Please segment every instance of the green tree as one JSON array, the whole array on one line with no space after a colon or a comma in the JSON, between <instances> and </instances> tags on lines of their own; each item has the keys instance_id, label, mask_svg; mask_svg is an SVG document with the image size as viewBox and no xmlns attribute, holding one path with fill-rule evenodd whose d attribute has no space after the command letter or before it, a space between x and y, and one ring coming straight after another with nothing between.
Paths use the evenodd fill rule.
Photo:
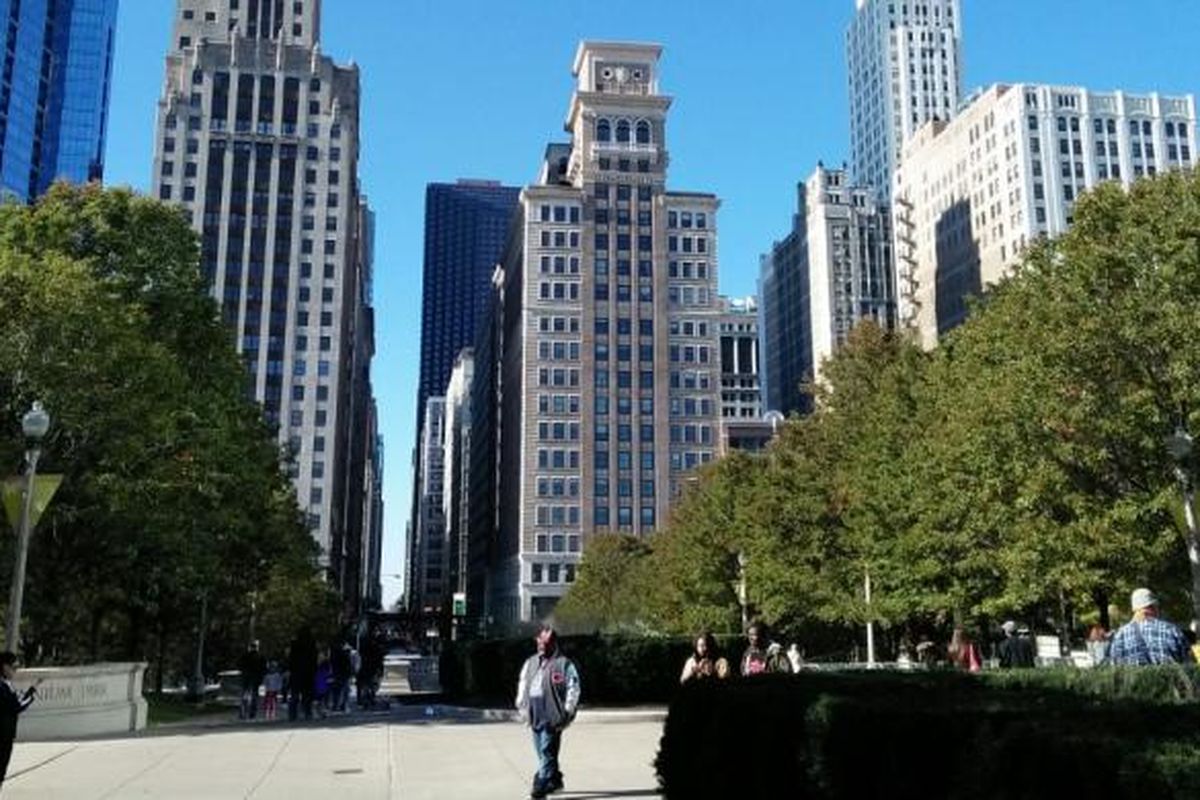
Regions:
<instances>
[{"instance_id":1,"label":"green tree","mask_svg":"<svg viewBox=\"0 0 1200 800\"><path fill-rule=\"evenodd\" d=\"M608 631L645 625L647 621L645 599L650 577L648 573L650 548L646 541L634 536L622 534L600 534L590 539L580 565L576 580L555 609L556 622L566 631Z\"/></svg>"}]
</instances>

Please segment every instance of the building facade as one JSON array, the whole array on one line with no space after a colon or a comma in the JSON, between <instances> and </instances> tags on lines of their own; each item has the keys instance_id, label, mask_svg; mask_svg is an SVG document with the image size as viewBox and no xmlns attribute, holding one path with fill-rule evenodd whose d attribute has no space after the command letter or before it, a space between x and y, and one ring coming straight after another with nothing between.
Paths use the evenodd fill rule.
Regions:
<instances>
[{"instance_id":1,"label":"building facade","mask_svg":"<svg viewBox=\"0 0 1200 800\"><path fill-rule=\"evenodd\" d=\"M373 343L373 320L370 311L370 216L359 188L359 75L356 66L341 67L318 51L319 2L273 3L244 0L179 0L159 110L154 172L155 196L179 205L201 236L201 267L225 320L234 331L256 398L292 453L292 479L332 582L350 596L363 581L344 560L362 561L362 506L364 449L375 450L369 436L369 366Z\"/></svg>"},{"instance_id":2,"label":"building facade","mask_svg":"<svg viewBox=\"0 0 1200 800\"><path fill-rule=\"evenodd\" d=\"M426 398L426 412L421 429L422 435L418 472L416 478L419 493L418 510L413 532L415 542L412 578L411 610L434 615L441 613L450 591L450 550L444 513L444 446L446 402L444 396Z\"/></svg>"},{"instance_id":3,"label":"building facade","mask_svg":"<svg viewBox=\"0 0 1200 800\"><path fill-rule=\"evenodd\" d=\"M489 613L500 625L545 617L573 581L583 549L593 534L613 531L645 536L665 527L673 498L692 469L717 455L720 421L719 308L717 295L716 196L667 190L666 122L671 100L658 89L658 45L582 42L572 68L577 82L565 123L571 143L549 145L538 182L524 188L503 264L500 375L498 530L493 556Z\"/></svg>"},{"instance_id":4,"label":"building facade","mask_svg":"<svg viewBox=\"0 0 1200 800\"><path fill-rule=\"evenodd\" d=\"M894 184L897 262L901 317L918 331L924 346L932 347L940 336L966 319L968 298L1011 271L1027 244L1039 236L1057 236L1071 225L1073 204L1081 193L1103 181L1117 181L1126 186L1136 179L1167 170L1196 167L1195 97L1091 92L1083 88L1027 84L997 85L980 94L951 122L931 122L909 142Z\"/></svg>"},{"instance_id":5,"label":"building facade","mask_svg":"<svg viewBox=\"0 0 1200 800\"><path fill-rule=\"evenodd\" d=\"M469 501L471 453L472 403L472 386L474 375L474 357L472 349L466 347L457 357L445 394L445 421L443 441L443 515L448 543L448 589L450 593L465 593L468 575L470 523Z\"/></svg>"},{"instance_id":6,"label":"building facade","mask_svg":"<svg viewBox=\"0 0 1200 800\"><path fill-rule=\"evenodd\" d=\"M721 313L719 324L721 376L721 416L723 420L736 419L758 420L764 412L759 377L760 365L757 297L751 296L744 298L719 298Z\"/></svg>"},{"instance_id":7,"label":"building facade","mask_svg":"<svg viewBox=\"0 0 1200 800\"><path fill-rule=\"evenodd\" d=\"M892 238L889 211L877 201L874 188L851 185L846 170L831 170L820 165L798 189L799 204L792 235L763 258L763 272L760 281L763 304L763 325L768 343L767 379L770 408L785 413L808 411L812 402L799 387L819 379L821 363L833 354L857 323L867 318L889 331L896 326L897 314L892 255Z\"/></svg>"},{"instance_id":8,"label":"building facade","mask_svg":"<svg viewBox=\"0 0 1200 800\"><path fill-rule=\"evenodd\" d=\"M902 144L926 122L934 119L949 120L956 111L962 95L961 0L856 0L855 16L846 36L851 124L851 179L856 185L874 187L886 203L892 184L892 175L902 156Z\"/></svg>"},{"instance_id":9,"label":"building facade","mask_svg":"<svg viewBox=\"0 0 1200 800\"><path fill-rule=\"evenodd\" d=\"M0 84L0 195L28 202L45 192L54 180L64 179L77 184L102 179L118 0L0 0L5 78Z\"/></svg>"}]
</instances>

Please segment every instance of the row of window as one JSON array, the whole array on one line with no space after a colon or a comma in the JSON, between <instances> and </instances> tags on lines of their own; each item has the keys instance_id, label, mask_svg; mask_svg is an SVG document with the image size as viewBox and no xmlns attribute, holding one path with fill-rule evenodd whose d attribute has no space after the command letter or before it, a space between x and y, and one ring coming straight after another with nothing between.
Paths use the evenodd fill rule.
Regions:
<instances>
[{"instance_id":1,"label":"row of window","mask_svg":"<svg viewBox=\"0 0 1200 800\"><path fill-rule=\"evenodd\" d=\"M607 366L598 366L594 375L594 384L597 389L607 389L610 385L610 373ZM618 389L632 389L633 385L632 370L617 370L615 384ZM654 373L651 369L638 372L638 389L654 389Z\"/></svg>"},{"instance_id":2,"label":"row of window","mask_svg":"<svg viewBox=\"0 0 1200 800\"><path fill-rule=\"evenodd\" d=\"M616 406L617 414L621 416L630 416L633 412L633 399L625 394L617 397ZM608 415L610 410L610 399L608 395L596 395L594 405L595 413L600 416ZM654 400L652 396L639 397L638 407L641 414L651 416L654 412Z\"/></svg>"},{"instance_id":3,"label":"row of window","mask_svg":"<svg viewBox=\"0 0 1200 800\"><path fill-rule=\"evenodd\" d=\"M610 347L606 341L597 341L594 347L594 356L596 361L608 361L610 357ZM617 361L624 362L632 361L633 346L629 344L618 344L616 347ZM654 361L654 349L653 344L640 344L638 348L640 361L648 364Z\"/></svg>"},{"instance_id":4,"label":"row of window","mask_svg":"<svg viewBox=\"0 0 1200 800\"><path fill-rule=\"evenodd\" d=\"M707 243L707 237L701 236L684 236L668 235L668 253L676 253L678 252L703 254L708 252Z\"/></svg>"},{"instance_id":5,"label":"row of window","mask_svg":"<svg viewBox=\"0 0 1200 800\"><path fill-rule=\"evenodd\" d=\"M580 357L580 343L576 341L543 341L538 342L538 359L544 361L578 361Z\"/></svg>"},{"instance_id":6,"label":"row of window","mask_svg":"<svg viewBox=\"0 0 1200 800\"><path fill-rule=\"evenodd\" d=\"M567 525L578 526L580 522L580 508L578 504L570 504L568 505L538 505L535 509L535 522L538 527L546 527L550 526L559 527Z\"/></svg>"},{"instance_id":7,"label":"row of window","mask_svg":"<svg viewBox=\"0 0 1200 800\"><path fill-rule=\"evenodd\" d=\"M541 204L539 210L539 221L544 222L565 223L578 224L580 221L580 215L581 211L579 206L571 205L567 206L559 205Z\"/></svg>"},{"instance_id":8,"label":"row of window","mask_svg":"<svg viewBox=\"0 0 1200 800\"><path fill-rule=\"evenodd\" d=\"M618 252L627 252L633 249L632 245L634 240L632 235L627 233L618 233L615 237L615 247ZM607 232L596 232L594 244L596 251L601 252L608 251L613 240ZM641 252L651 252L653 248L653 237L649 234L639 234L636 239L637 250ZM695 252L705 252L701 248Z\"/></svg>"},{"instance_id":9,"label":"row of window","mask_svg":"<svg viewBox=\"0 0 1200 800\"><path fill-rule=\"evenodd\" d=\"M698 229L707 229L707 214L703 212L680 211L670 210L668 213L668 228L681 228L686 229L694 227Z\"/></svg>"},{"instance_id":10,"label":"row of window","mask_svg":"<svg viewBox=\"0 0 1200 800\"><path fill-rule=\"evenodd\" d=\"M610 426L608 422L597 421L594 425L593 438L594 442L601 443L610 441ZM632 442L634 427L631 423L619 423L617 427L617 442ZM638 441L645 443L654 443L654 426L649 423L644 423L638 426Z\"/></svg>"},{"instance_id":11,"label":"row of window","mask_svg":"<svg viewBox=\"0 0 1200 800\"><path fill-rule=\"evenodd\" d=\"M575 553L580 552L580 538L579 534L558 533L538 534L535 539L536 553L562 553L566 552Z\"/></svg>"},{"instance_id":12,"label":"row of window","mask_svg":"<svg viewBox=\"0 0 1200 800\"><path fill-rule=\"evenodd\" d=\"M531 583L538 584L557 584L561 583L570 584L575 581L576 573L576 565L571 563L565 564L551 563L547 564L533 563L531 567Z\"/></svg>"},{"instance_id":13,"label":"row of window","mask_svg":"<svg viewBox=\"0 0 1200 800\"><path fill-rule=\"evenodd\" d=\"M580 441L580 422L551 421L538 421L538 441Z\"/></svg>"},{"instance_id":14,"label":"row of window","mask_svg":"<svg viewBox=\"0 0 1200 800\"><path fill-rule=\"evenodd\" d=\"M633 329L633 320L627 317L618 317L616 321L616 332L618 336L631 336ZM607 336L611 329L609 316L597 316L595 320L595 333L600 336ZM638 319L638 332L640 336L652 336L654 327L652 318Z\"/></svg>"},{"instance_id":15,"label":"row of window","mask_svg":"<svg viewBox=\"0 0 1200 800\"><path fill-rule=\"evenodd\" d=\"M543 248L577 249L580 245L580 235L578 230L541 230L539 236L540 246Z\"/></svg>"},{"instance_id":16,"label":"row of window","mask_svg":"<svg viewBox=\"0 0 1200 800\"><path fill-rule=\"evenodd\" d=\"M599 472L608 472L611 467L611 453L606 449L596 449L593 455L594 468ZM616 452L617 462L617 471L626 472L633 470L633 452L627 449L621 449ZM652 471L654 467L654 452L651 448L639 452L639 460L640 468L644 471Z\"/></svg>"},{"instance_id":17,"label":"row of window","mask_svg":"<svg viewBox=\"0 0 1200 800\"><path fill-rule=\"evenodd\" d=\"M634 496L634 480L627 478L616 479L616 496L623 498L629 498ZM609 479L597 477L594 481L594 494L595 498L609 497L611 488ZM653 498L655 494L655 482L649 479L638 481L639 496L643 498Z\"/></svg>"},{"instance_id":18,"label":"row of window","mask_svg":"<svg viewBox=\"0 0 1200 800\"><path fill-rule=\"evenodd\" d=\"M610 200L613 184L598 182L593 185L593 196L599 200ZM628 184L615 184L616 201L627 201L631 199L633 192L633 187ZM646 202L651 201L653 194L653 188L649 185L638 185L636 194L639 201Z\"/></svg>"},{"instance_id":19,"label":"row of window","mask_svg":"<svg viewBox=\"0 0 1200 800\"><path fill-rule=\"evenodd\" d=\"M570 256L569 258L564 256L541 256L540 261L540 270L541 274L551 274L562 275L567 274L578 275L580 271L580 259L576 256Z\"/></svg>"},{"instance_id":20,"label":"row of window","mask_svg":"<svg viewBox=\"0 0 1200 800\"><path fill-rule=\"evenodd\" d=\"M538 448L538 469L578 469L580 465L580 451L576 449Z\"/></svg>"},{"instance_id":21,"label":"row of window","mask_svg":"<svg viewBox=\"0 0 1200 800\"><path fill-rule=\"evenodd\" d=\"M536 480L537 497L579 497L580 482L578 478L551 477L539 476Z\"/></svg>"},{"instance_id":22,"label":"row of window","mask_svg":"<svg viewBox=\"0 0 1200 800\"><path fill-rule=\"evenodd\" d=\"M547 333L578 333L580 329L579 317L575 316L547 316L540 316L538 323L540 332Z\"/></svg>"},{"instance_id":23,"label":"row of window","mask_svg":"<svg viewBox=\"0 0 1200 800\"><path fill-rule=\"evenodd\" d=\"M593 511L594 517L594 522L597 527L609 527L611 523L610 507L606 504L595 506ZM617 525L622 528L630 528L633 523L633 508L629 506L617 506ZM640 509L640 519L642 527L646 529L653 528L655 524L655 507L651 505L643 505Z\"/></svg>"}]
</instances>

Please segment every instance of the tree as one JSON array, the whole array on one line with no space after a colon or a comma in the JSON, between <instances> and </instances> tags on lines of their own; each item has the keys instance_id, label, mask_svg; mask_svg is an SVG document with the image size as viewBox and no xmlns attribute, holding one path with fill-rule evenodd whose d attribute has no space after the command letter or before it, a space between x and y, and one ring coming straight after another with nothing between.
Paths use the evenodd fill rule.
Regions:
<instances>
[{"instance_id":1,"label":"tree","mask_svg":"<svg viewBox=\"0 0 1200 800\"><path fill-rule=\"evenodd\" d=\"M644 540L626 534L600 534L590 539L579 567L577 578L555 610L556 621L565 631L607 631L644 624L646 620L644 601L649 582L648 568L650 547Z\"/></svg>"},{"instance_id":2,"label":"tree","mask_svg":"<svg viewBox=\"0 0 1200 800\"><path fill-rule=\"evenodd\" d=\"M43 469L64 472L64 483L32 542L27 597L29 654L62 663L103 658L145 658L180 669L194 642L185 622L196 620L202 605L217 637L215 653L239 652L250 612L250 596L264 591L272 574L313 575L316 552L295 499L275 435L247 394L245 370L200 276L197 238L178 209L122 191L57 186L34 206L0 206L0 418L15 420L34 398L44 401L55 419L44 449ZM22 444L17 429L0 428L0 463L19 464Z\"/></svg>"}]
</instances>

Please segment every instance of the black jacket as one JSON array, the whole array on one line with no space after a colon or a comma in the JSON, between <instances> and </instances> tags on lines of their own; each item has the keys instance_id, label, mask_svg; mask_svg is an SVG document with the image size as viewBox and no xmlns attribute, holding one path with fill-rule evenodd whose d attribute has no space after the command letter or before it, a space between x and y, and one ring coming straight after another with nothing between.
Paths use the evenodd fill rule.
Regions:
<instances>
[{"instance_id":1,"label":"black jacket","mask_svg":"<svg viewBox=\"0 0 1200 800\"><path fill-rule=\"evenodd\" d=\"M1035 666L1035 654L1032 640L1027 636L1018 635L1005 638L999 645L999 663L1002 668L1031 668Z\"/></svg>"},{"instance_id":2,"label":"black jacket","mask_svg":"<svg viewBox=\"0 0 1200 800\"><path fill-rule=\"evenodd\" d=\"M0 740L10 741L15 739L18 717L33 701L32 686L19 696L8 681L0 680Z\"/></svg>"}]
</instances>

